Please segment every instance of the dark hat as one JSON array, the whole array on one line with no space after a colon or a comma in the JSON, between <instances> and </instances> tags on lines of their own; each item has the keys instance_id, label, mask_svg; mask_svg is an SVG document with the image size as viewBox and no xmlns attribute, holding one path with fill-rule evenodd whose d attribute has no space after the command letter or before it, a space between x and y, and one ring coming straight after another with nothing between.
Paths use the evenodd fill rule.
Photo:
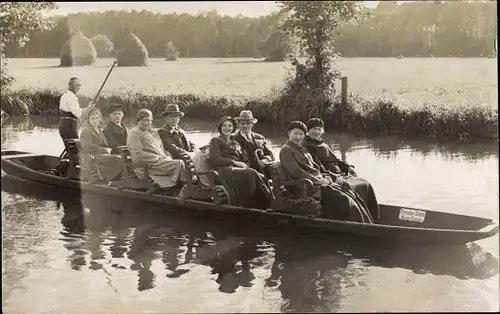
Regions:
<instances>
[{"instance_id":1,"label":"dark hat","mask_svg":"<svg viewBox=\"0 0 500 314\"><path fill-rule=\"evenodd\" d=\"M230 121L233 125L233 131L236 130L237 127L235 119L231 117L227 116L223 116L218 122L217 126L217 130L220 134L221 132L221 128L222 124L226 121Z\"/></svg>"},{"instance_id":2,"label":"dark hat","mask_svg":"<svg viewBox=\"0 0 500 314\"><path fill-rule=\"evenodd\" d=\"M146 117L150 117L153 118L153 115L151 111L147 109L139 109L136 115L137 121L141 120Z\"/></svg>"},{"instance_id":3,"label":"dark hat","mask_svg":"<svg viewBox=\"0 0 500 314\"><path fill-rule=\"evenodd\" d=\"M323 120L322 120L318 118L312 118L307 121L306 125L308 129L311 129L315 127L319 127L324 128L324 124Z\"/></svg>"},{"instance_id":4,"label":"dark hat","mask_svg":"<svg viewBox=\"0 0 500 314\"><path fill-rule=\"evenodd\" d=\"M240 113L239 117L236 117L235 120L238 121L249 121L255 123L258 121L258 120L254 118L252 112L249 110L242 110Z\"/></svg>"},{"instance_id":5,"label":"dark hat","mask_svg":"<svg viewBox=\"0 0 500 314\"><path fill-rule=\"evenodd\" d=\"M116 111L120 111L125 112L124 106L120 104L116 103L112 103L109 107L108 110L108 114L110 114Z\"/></svg>"},{"instance_id":6,"label":"dark hat","mask_svg":"<svg viewBox=\"0 0 500 314\"><path fill-rule=\"evenodd\" d=\"M166 116L170 114L176 114L183 118L184 114L182 111L181 112L178 105L176 104L168 104L166 107L165 111L161 113L161 117Z\"/></svg>"},{"instance_id":7,"label":"dark hat","mask_svg":"<svg viewBox=\"0 0 500 314\"><path fill-rule=\"evenodd\" d=\"M303 131L305 133L307 133L308 130L306 125L303 122L299 121L293 121L289 123L288 127L288 131L290 131L294 129L299 129Z\"/></svg>"}]
</instances>

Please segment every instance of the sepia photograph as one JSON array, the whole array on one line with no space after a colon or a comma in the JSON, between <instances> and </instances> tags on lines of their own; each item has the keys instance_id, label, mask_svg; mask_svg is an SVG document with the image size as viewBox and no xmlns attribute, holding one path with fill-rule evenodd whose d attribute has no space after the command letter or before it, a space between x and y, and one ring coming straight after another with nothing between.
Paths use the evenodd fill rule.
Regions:
<instances>
[{"instance_id":1,"label":"sepia photograph","mask_svg":"<svg viewBox=\"0 0 500 314\"><path fill-rule=\"evenodd\" d=\"M0 2L2 312L8 314L207 313L500 312L500 285L497 0L406 1L331 1Z\"/></svg>"}]
</instances>

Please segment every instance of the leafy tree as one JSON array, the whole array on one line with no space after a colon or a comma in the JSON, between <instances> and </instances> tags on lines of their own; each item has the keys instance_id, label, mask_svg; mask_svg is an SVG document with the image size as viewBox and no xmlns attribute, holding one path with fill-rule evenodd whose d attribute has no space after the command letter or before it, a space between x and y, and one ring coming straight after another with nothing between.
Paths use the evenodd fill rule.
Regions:
<instances>
[{"instance_id":1,"label":"leafy tree","mask_svg":"<svg viewBox=\"0 0 500 314\"><path fill-rule=\"evenodd\" d=\"M334 61L337 55L334 44L334 40L343 24L356 17L361 8L360 2L352 1L277 1L281 8L282 12L286 14L286 18L281 28L290 35L296 37L307 56L306 64L302 64L293 56L292 63L295 67L295 76L289 80L285 89L285 96L293 97L300 100L298 110L299 117L303 118L303 114L322 116L325 106L333 100L335 89L335 80L340 77L340 72L336 69Z\"/></svg>"},{"instance_id":2,"label":"leafy tree","mask_svg":"<svg viewBox=\"0 0 500 314\"><path fill-rule=\"evenodd\" d=\"M14 80L7 72L7 62L5 58L5 49L7 44L14 44L22 47L30 40L30 36L33 32L46 30L50 29L53 25L51 21L44 18L41 12L48 10L57 8L53 2L0 2L0 35L1 61L1 77L0 84L2 90L6 89Z\"/></svg>"}]
</instances>

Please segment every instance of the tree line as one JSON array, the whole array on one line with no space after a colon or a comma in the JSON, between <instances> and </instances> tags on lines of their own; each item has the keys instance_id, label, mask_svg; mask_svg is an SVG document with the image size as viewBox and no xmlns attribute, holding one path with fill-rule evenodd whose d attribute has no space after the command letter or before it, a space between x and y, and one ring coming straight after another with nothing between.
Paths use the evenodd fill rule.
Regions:
<instances>
[{"instance_id":1,"label":"tree line","mask_svg":"<svg viewBox=\"0 0 500 314\"><path fill-rule=\"evenodd\" d=\"M214 11L194 15L186 14L161 14L144 11L108 11L100 13L82 13L53 17L56 26L49 30L33 31L30 35L31 40L22 48L14 44L9 44L5 51L8 57L30 57L34 58L59 57L61 48L71 35L80 30L89 38L100 34L105 35L115 44L115 50L122 39L132 31L147 48L150 57L165 57L165 48L170 41L178 48L179 57L184 58L195 57L199 58L210 57L216 58L233 57L268 57L280 50L283 54L290 51L294 46L290 37L279 29L284 17L282 13L278 12L255 18L240 16L223 16ZM413 2L398 4L394 1L381 1L375 9L364 9L363 17L341 26L335 42L336 51L345 57L394 57L398 56L413 57L476 57L493 55L496 36L496 2L429 1Z\"/></svg>"}]
</instances>

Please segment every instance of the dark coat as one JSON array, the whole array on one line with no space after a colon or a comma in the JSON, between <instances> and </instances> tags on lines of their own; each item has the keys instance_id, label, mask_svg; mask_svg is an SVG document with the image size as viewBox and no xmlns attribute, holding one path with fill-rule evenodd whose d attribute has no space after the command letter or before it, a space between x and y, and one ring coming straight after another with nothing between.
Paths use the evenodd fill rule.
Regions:
<instances>
[{"instance_id":1,"label":"dark coat","mask_svg":"<svg viewBox=\"0 0 500 314\"><path fill-rule=\"evenodd\" d=\"M169 152L175 160L182 157L180 156L188 152L192 152L191 146L192 144L188 141L184 132L181 128L177 128L175 131L170 125L166 124L159 129L158 128L158 133L162 141L165 150Z\"/></svg>"},{"instance_id":2,"label":"dark coat","mask_svg":"<svg viewBox=\"0 0 500 314\"><path fill-rule=\"evenodd\" d=\"M122 122L121 127L115 123L110 121L103 130L103 132L108 142L108 146L113 149L112 153L118 153L117 146L126 146L127 142L128 130Z\"/></svg>"},{"instance_id":3,"label":"dark coat","mask_svg":"<svg viewBox=\"0 0 500 314\"><path fill-rule=\"evenodd\" d=\"M120 156L114 155L110 155L107 150L108 146L108 142L102 130L97 131L91 127L87 127L82 130L80 135L82 154L80 155L82 164L89 168L95 167L99 170L94 176L95 179L103 179L110 181L119 176L122 170L122 165L120 162ZM88 158L90 154L93 158Z\"/></svg>"},{"instance_id":4,"label":"dark coat","mask_svg":"<svg viewBox=\"0 0 500 314\"><path fill-rule=\"evenodd\" d=\"M239 130L233 138L238 142L242 148L246 153L248 157L250 167L260 172L264 172L261 168L255 155L255 151L261 148L264 154L264 158L268 159L268 161L274 161L275 159L273 154L267 146L265 142L265 137L257 133L251 132L252 141L250 141L243 136ZM257 144L262 140L262 144Z\"/></svg>"},{"instance_id":5,"label":"dark coat","mask_svg":"<svg viewBox=\"0 0 500 314\"><path fill-rule=\"evenodd\" d=\"M98 133L95 129L88 127L82 129L80 136L80 143L82 152L93 155L94 154L108 154L107 148L109 148L107 139L103 132L100 129Z\"/></svg>"},{"instance_id":6,"label":"dark coat","mask_svg":"<svg viewBox=\"0 0 500 314\"><path fill-rule=\"evenodd\" d=\"M234 166L236 161L244 162L248 162L248 158L245 151L240 148L240 150L234 148L230 146L229 142L222 135L211 138L209 145L209 160L212 166L216 168L221 167ZM235 141L234 136L230 136L229 141L231 141L239 146L239 143Z\"/></svg>"},{"instance_id":7,"label":"dark coat","mask_svg":"<svg viewBox=\"0 0 500 314\"><path fill-rule=\"evenodd\" d=\"M342 160L338 159L330 148L327 143L322 140L315 140L310 137L306 135L302 145L307 149L312 156L314 161L320 166L322 172L330 171L335 172L335 166L338 166L341 172L348 172L348 168L353 166L348 164Z\"/></svg>"},{"instance_id":8,"label":"dark coat","mask_svg":"<svg viewBox=\"0 0 500 314\"><path fill-rule=\"evenodd\" d=\"M232 205L254 208L268 209L274 197L271 189L268 183L263 179L263 175L251 168L242 168L234 167L236 161L248 163L248 159L246 153L232 135L228 140L221 135L211 139L209 145L209 160L212 166L217 169L220 178L228 194Z\"/></svg>"},{"instance_id":9,"label":"dark coat","mask_svg":"<svg viewBox=\"0 0 500 314\"><path fill-rule=\"evenodd\" d=\"M283 170L284 180L292 180L305 178L306 179L310 179L313 183L317 183L322 176L318 165L313 160L312 156L305 148L290 141L287 141L280 151L279 157L281 166Z\"/></svg>"}]
</instances>

